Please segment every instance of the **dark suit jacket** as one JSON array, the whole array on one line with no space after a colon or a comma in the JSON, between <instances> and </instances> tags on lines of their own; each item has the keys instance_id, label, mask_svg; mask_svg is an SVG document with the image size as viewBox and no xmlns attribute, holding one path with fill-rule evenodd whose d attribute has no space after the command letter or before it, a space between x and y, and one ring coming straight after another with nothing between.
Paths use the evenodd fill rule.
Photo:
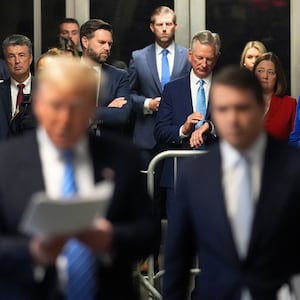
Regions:
<instances>
[{"instance_id":1,"label":"dark suit jacket","mask_svg":"<svg viewBox=\"0 0 300 300\"><path fill-rule=\"evenodd\" d=\"M179 128L185 123L187 116L193 113L193 109L190 84L190 74L169 83L165 86L155 124L154 133L157 143L161 145L160 148L165 150L170 149L191 149L189 143L189 138L180 139L179 134ZM173 164L171 158L164 161L164 167L161 182L163 187L173 187ZM208 106L205 118L206 120L210 120L210 112ZM215 138L210 134L205 137L210 143Z\"/></svg>"},{"instance_id":2,"label":"dark suit jacket","mask_svg":"<svg viewBox=\"0 0 300 300\"><path fill-rule=\"evenodd\" d=\"M96 115L97 120L100 124L100 128L105 129L111 129L119 131L118 129L122 128L127 122L129 118L132 107L132 102L130 96L130 91L128 73L125 71L104 63L102 66L100 87L100 91L98 101L98 109ZM128 101L122 108L118 108L108 107L109 103L113 100L119 97L124 97Z\"/></svg>"},{"instance_id":3,"label":"dark suit jacket","mask_svg":"<svg viewBox=\"0 0 300 300\"><path fill-rule=\"evenodd\" d=\"M137 299L132 280L132 272L133 264L136 260L148 255L157 244L158 234L156 224L152 216L149 199L146 193L140 175L136 152L126 143L106 138L99 138L93 136L89 137L90 154L94 165L95 183L102 180L102 173L105 168L111 168L115 174L115 192L106 217L114 224L114 235L112 257L112 264L106 265L99 260L97 271L97 299ZM33 264L29 253L28 244L29 239L19 233L18 228L21 216L33 193L45 189L42 173L37 142L35 134L33 133L11 140L0 147L0 281L0 299L6 299L23 300L58 299L56 273L54 267L47 269L44 280L38 284L33 277Z\"/></svg>"},{"instance_id":4,"label":"dark suit jacket","mask_svg":"<svg viewBox=\"0 0 300 300\"><path fill-rule=\"evenodd\" d=\"M221 157L218 143L209 153L193 159L187 159L178 183L176 201L173 205L169 215L168 235L166 245L165 265L166 271L163 284L164 292L164 300L175 300L184 299L187 290L189 270L196 253L199 257L200 273L197 277L192 299L221 300L239 300L242 288L247 287L250 291L253 300L275 299L275 293L292 272L299 271L299 244L300 154L297 150L290 148L285 144L269 138L267 144L264 160L260 195L255 211L248 254L245 260L239 260L226 210L222 182Z\"/></svg>"},{"instance_id":5,"label":"dark suit jacket","mask_svg":"<svg viewBox=\"0 0 300 300\"><path fill-rule=\"evenodd\" d=\"M156 61L155 44L152 44L144 48L133 52L129 68L129 74L131 91L131 95L133 102L133 107L136 114L136 119L134 131L134 142L140 149L152 149L156 144L153 132L155 123L156 113L146 115L143 113L144 109L144 102L146 98L151 98L160 97L162 93L160 80L158 75ZM187 49L179 45L175 44L175 50L174 65L171 77L171 81L188 73L190 69L190 65L187 59Z\"/></svg>"},{"instance_id":6,"label":"dark suit jacket","mask_svg":"<svg viewBox=\"0 0 300 300\"><path fill-rule=\"evenodd\" d=\"M10 76L9 78L0 83L0 141L2 140L6 140L10 134L10 125L9 125L12 118L12 110L11 93L11 89L10 84L11 86ZM33 82L34 78L32 76L32 80L31 84L33 87ZM30 119L34 119L34 117L32 113Z\"/></svg>"}]
</instances>

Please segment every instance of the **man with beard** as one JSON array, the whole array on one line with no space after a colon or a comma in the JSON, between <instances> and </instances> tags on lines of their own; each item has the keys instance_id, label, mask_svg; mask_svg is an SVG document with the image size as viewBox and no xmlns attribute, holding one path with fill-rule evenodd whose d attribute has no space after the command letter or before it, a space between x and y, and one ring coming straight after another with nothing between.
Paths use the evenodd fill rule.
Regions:
<instances>
[{"instance_id":1,"label":"man with beard","mask_svg":"<svg viewBox=\"0 0 300 300\"><path fill-rule=\"evenodd\" d=\"M95 105L98 107L95 120L93 126L97 134L105 132L107 133L107 130L114 131L119 133L122 132L129 118L131 109L130 91L128 75L126 71L114 67L106 63L110 53L113 42L112 31L112 27L110 24L98 19L91 19L83 24L80 29L80 36L83 53L82 58L83 62L93 68L98 73L99 79L97 98Z\"/></svg>"}]
</instances>

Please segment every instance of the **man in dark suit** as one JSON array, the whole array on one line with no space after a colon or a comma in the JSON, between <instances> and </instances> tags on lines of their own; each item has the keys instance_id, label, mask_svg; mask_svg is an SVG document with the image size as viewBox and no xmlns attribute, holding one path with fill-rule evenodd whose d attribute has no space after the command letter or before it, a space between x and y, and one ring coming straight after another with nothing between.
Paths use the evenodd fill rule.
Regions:
<instances>
[{"instance_id":1,"label":"man in dark suit","mask_svg":"<svg viewBox=\"0 0 300 300\"><path fill-rule=\"evenodd\" d=\"M111 25L101 20L96 19L92 19L83 24L80 29L81 44L83 50L82 61L95 69L100 78L98 89L98 100L96 104L98 108L96 115L95 124L100 131L107 129L121 133L128 121L132 106L130 95L130 90L128 76L127 72L107 64L106 61L108 59L113 42L112 31Z\"/></svg>"},{"instance_id":2,"label":"man in dark suit","mask_svg":"<svg viewBox=\"0 0 300 300\"><path fill-rule=\"evenodd\" d=\"M190 48L188 52L188 59L192 66L191 71L185 76L167 84L164 90L157 116L154 132L157 142L165 149L183 149L200 146L211 143L214 139L213 129L213 125L210 120L209 105L209 94L212 78L212 73L220 54L220 39L218 34L205 30L196 34L192 39ZM163 171L161 181L161 186L167 188L167 206L169 206L173 198L173 164L171 159L167 159L164 163ZM204 93L204 98L205 112L201 112L197 110L197 104L201 81L203 82L202 89Z\"/></svg>"},{"instance_id":3,"label":"man in dark suit","mask_svg":"<svg viewBox=\"0 0 300 300\"><path fill-rule=\"evenodd\" d=\"M163 88L162 80L162 53L164 49L168 50L167 56L169 64L169 80L173 80L182 76L188 73L190 68L187 58L187 49L179 45L174 43L174 35L177 28L176 16L173 10L165 6L161 6L156 9L151 16L150 24L150 28L155 37L155 43L144 48L133 52L129 68L130 85L132 91L131 95L133 102L133 107L136 117L133 138L134 142L140 150L144 158L144 168L146 169L150 160L158 151L153 133L156 115L160 104L160 100Z\"/></svg>"},{"instance_id":4,"label":"man in dark suit","mask_svg":"<svg viewBox=\"0 0 300 300\"><path fill-rule=\"evenodd\" d=\"M0 100L2 109L0 111L0 140L6 139L10 133L9 126L12 120L18 113L25 94L30 95L32 87L32 77L30 71L30 66L33 60L32 53L32 44L29 38L23 35L15 34L9 36L3 41L2 46L6 63L7 64L10 76L9 78L0 83Z\"/></svg>"},{"instance_id":5,"label":"man in dark suit","mask_svg":"<svg viewBox=\"0 0 300 300\"><path fill-rule=\"evenodd\" d=\"M210 103L212 117L221 141L215 144L208 153L195 158L187 159L179 178L175 201L170 208L168 235L166 244L165 263L166 271L163 286L165 300L185 299L189 278L189 270L196 255L198 256L200 272L197 276L192 299L218 299L243 300L276 299L276 292L295 270L299 272L299 238L300 156L298 151L268 136L263 130L264 106L261 86L253 74L237 67L227 67L215 77L212 85Z\"/></svg>"},{"instance_id":6,"label":"man in dark suit","mask_svg":"<svg viewBox=\"0 0 300 300\"><path fill-rule=\"evenodd\" d=\"M38 73L37 86L34 96L34 110L40 125L36 132L12 140L0 146L0 244L0 259L1 263L0 278L0 299L62 299L59 294L65 295L71 281L68 271L69 261L63 250L71 238L78 241L91 251L95 261L93 299L137 299L137 290L133 285L132 270L136 261L148 255L155 246L159 237L152 215L150 202L140 178L139 165L136 151L124 141L110 137L99 137L86 134L89 122L95 111L95 104L97 81L95 73L83 64L70 58L57 58ZM84 228L78 234L45 236L24 236L18 230L20 219L33 193L44 190L51 199L61 198L63 190L70 186L70 182L64 182L67 169L63 154L67 152L72 154L72 172L78 195L86 198L93 193L95 185L105 179L113 179L115 186L113 195L105 218L98 219L88 228ZM68 281L63 280L56 274L66 274ZM57 258L62 256L66 258L66 264ZM79 269L81 259L77 261Z\"/></svg>"}]
</instances>

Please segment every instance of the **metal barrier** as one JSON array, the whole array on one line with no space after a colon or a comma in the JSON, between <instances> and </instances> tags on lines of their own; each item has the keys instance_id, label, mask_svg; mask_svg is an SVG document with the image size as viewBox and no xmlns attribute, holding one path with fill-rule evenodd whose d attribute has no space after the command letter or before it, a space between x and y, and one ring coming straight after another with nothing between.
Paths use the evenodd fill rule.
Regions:
<instances>
[{"instance_id":1,"label":"metal barrier","mask_svg":"<svg viewBox=\"0 0 300 300\"><path fill-rule=\"evenodd\" d=\"M147 174L147 185L148 191L151 197L155 196L154 195L154 182L155 170L159 162L168 158L173 158L174 168L174 188L176 188L177 181L178 165L178 157L191 157L200 155L208 152L204 150L167 150L156 155L149 163L147 171L142 172ZM144 287L149 293L149 299L153 299L162 300L162 297L160 293L154 286L155 280L161 278L164 273L164 270L159 270L155 275L154 264L154 257L150 256L148 259L148 276L143 276L139 273L139 278L141 283ZM196 268L191 270L191 274L195 275L200 271ZM162 220L162 226L167 226L167 220Z\"/></svg>"}]
</instances>

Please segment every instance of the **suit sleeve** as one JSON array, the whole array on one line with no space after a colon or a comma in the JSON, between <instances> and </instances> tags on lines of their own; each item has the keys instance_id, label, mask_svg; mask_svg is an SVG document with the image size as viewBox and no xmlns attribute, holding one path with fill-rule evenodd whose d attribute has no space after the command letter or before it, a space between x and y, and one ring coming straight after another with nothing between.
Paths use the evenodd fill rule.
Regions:
<instances>
[{"instance_id":1,"label":"suit sleeve","mask_svg":"<svg viewBox=\"0 0 300 300\"><path fill-rule=\"evenodd\" d=\"M188 286L189 282L189 271L192 266L193 260L195 257L195 247L194 243L193 230L192 228L188 210L188 202L186 198L188 194L187 189L187 182L185 181L188 177L184 176L180 176L178 181L176 197L174 202L170 208L168 219L168 228L165 249L165 272L163 286L163 300L176 300L187 299Z\"/></svg>"},{"instance_id":2,"label":"suit sleeve","mask_svg":"<svg viewBox=\"0 0 300 300\"><path fill-rule=\"evenodd\" d=\"M138 73L135 63L135 60L134 53L130 61L129 68L129 79L131 92L131 96L133 103L133 108L135 112L142 114L144 114L144 103L147 97L144 95L140 94L140 85Z\"/></svg>"},{"instance_id":3,"label":"suit sleeve","mask_svg":"<svg viewBox=\"0 0 300 300\"><path fill-rule=\"evenodd\" d=\"M162 95L161 101L157 115L156 120L154 131L154 135L157 141L157 142L165 144L178 144L182 141L179 136L179 130L182 124L175 124L174 117L175 112L174 101L174 92L173 85L167 84Z\"/></svg>"},{"instance_id":4,"label":"suit sleeve","mask_svg":"<svg viewBox=\"0 0 300 300\"><path fill-rule=\"evenodd\" d=\"M121 108L119 108L104 106L99 107L96 113L96 117L98 121L102 124L112 126L117 126L126 124L129 118L131 112L132 106L132 101L130 95L130 89L129 84L128 73L124 71L121 74L118 79L117 89L115 90L113 99L110 99L110 102L119 97L125 97L127 103Z\"/></svg>"},{"instance_id":5,"label":"suit sleeve","mask_svg":"<svg viewBox=\"0 0 300 300\"><path fill-rule=\"evenodd\" d=\"M125 258L125 260L134 261L138 259L144 258L155 251L159 244L160 236L159 231L160 223L158 219L153 213L151 200L147 192L146 184L146 180L140 172L140 166L137 151L127 151L123 148L120 158L122 162L119 173L122 173L121 177L116 178L116 202L120 213L119 218L116 212L111 220L114 225L114 251L117 258ZM117 219L113 220L115 216Z\"/></svg>"}]
</instances>

